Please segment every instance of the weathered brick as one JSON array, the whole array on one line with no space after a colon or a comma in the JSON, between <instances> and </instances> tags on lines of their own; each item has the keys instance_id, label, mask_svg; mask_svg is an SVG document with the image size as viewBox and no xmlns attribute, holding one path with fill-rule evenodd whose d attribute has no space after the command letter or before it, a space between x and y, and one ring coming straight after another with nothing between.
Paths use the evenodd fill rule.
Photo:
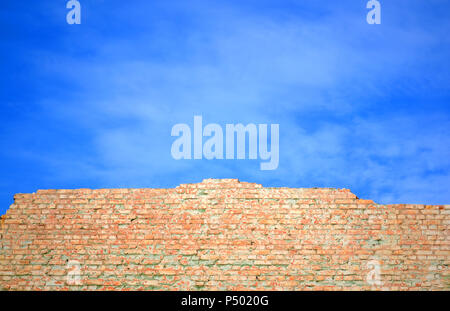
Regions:
<instances>
[{"instance_id":1,"label":"weathered brick","mask_svg":"<svg viewBox=\"0 0 450 311\"><path fill-rule=\"evenodd\" d=\"M0 288L12 290L67 290L71 289L92 290L298 290L449 290L450 225L450 206L412 205L399 204L379 205L370 200L360 200L347 189L316 188L312 189L266 188L257 184L241 182L235 179L206 179L202 183L181 185L173 189L112 189L40 190L33 194L16 194L14 204L0 220ZM374 262L379 264L380 284L368 283L367 278ZM79 270L79 284L70 284L71 277Z\"/></svg>"}]
</instances>

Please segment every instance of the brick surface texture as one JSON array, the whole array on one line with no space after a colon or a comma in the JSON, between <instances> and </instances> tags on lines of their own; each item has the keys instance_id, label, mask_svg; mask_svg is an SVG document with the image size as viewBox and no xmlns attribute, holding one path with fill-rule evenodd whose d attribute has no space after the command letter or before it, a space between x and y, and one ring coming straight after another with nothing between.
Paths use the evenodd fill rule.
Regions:
<instances>
[{"instance_id":1,"label":"brick surface texture","mask_svg":"<svg viewBox=\"0 0 450 311\"><path fill-rule=\"evenodd\" d=\"M369 200L359 199L348 190L321 188L308 189L266 188L258 184L242 182L234 179L209 179L197 184L185 184L173 189L116 189L40 190L32 194L17 194L13 205L1 219L0 236L0 289L7 290L450 290L449 266L450 250L450 206L410 205L381 205ZM374 262L379 264L380 283L373 282ZM79 274L79 281L74 283L73 274Z\"/></svg>"}]
</instances>

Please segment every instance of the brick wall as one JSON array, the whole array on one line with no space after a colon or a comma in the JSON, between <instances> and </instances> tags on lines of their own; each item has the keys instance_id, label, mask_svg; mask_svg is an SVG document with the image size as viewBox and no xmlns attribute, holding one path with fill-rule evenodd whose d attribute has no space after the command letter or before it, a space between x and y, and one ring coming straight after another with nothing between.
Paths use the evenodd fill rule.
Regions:
<instances>
[{"instance_id":1,"label":"brick wall","mask_svg":"<svg viewBox=\"0 0 450 311\"><path fill-rule=\"evenodd\" d=\"M46 289L57 290L77 289L100 290L114 289L175 290L377 290L450 290L449 266L450 252L450 206L398 205L380 205L368 200L360 200L348 190L320 189L265 188L260 185L229 179L225 180L206 180L198 184L181 185L174 189L161 189L41 190L33 194L16 194L14 203L0 222L0 288L10 290Z\"/></svg>"}]
</instances>

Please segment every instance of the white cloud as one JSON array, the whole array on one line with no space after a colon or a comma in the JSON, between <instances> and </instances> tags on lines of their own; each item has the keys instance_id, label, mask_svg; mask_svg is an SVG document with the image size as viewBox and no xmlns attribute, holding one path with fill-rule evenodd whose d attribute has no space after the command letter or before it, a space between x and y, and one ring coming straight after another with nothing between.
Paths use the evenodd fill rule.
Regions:
<instances>
[{"instance_id":1,"label":"white cloud","mask_svg":"<svg viewBox=\"0 0 450 311\"><path fill-rule=\"evenodd\" d=\"M423 70L429 66L434 67L446 52L435 49L439 42L430 29L389 23L380 30L369 30L361 25L355 11L345 12L338 8L336 14L326 14L318 20L302 20L289 15L284 21L254 14L240 14L231 7L221 12L215 10L189 11L196 19L192 31L183 30L181 34L164 30L165 23L155 25L151 35L144 33L95 42L100 35L94 32L86 36L94 53L92 57L79 59L45 52L35 52L39 58L36 65L43 75L67 82L74 86L63 99L52 95L42 101L43 107L56 118L90 133L89 164L81 162L79 167L90 167L79 174L90 174L102 184L154 185L172 180L175 185L185 178L238 176L242 179L281 185L351 187L378 201L430 202L439 203L450 198L445 186L449 180L449 120L445 119L414 114L397 117L391 114L375 116L364 113L369 109L377 110L376 105L390 105L388 98L394 94L413 97L434 90L448 90L448 76L441 70ZM254 162L204 161L177 162L170 157L171 127L178 122L189 123L196 114L203 115L206 122L225 123L280 123L280 169L271 173L261 173ZM61 155L43 154L54 161L54 167L64 173ZM436 51L434 59L426 58L430 50Z\"/></svg>"}]
</instances>

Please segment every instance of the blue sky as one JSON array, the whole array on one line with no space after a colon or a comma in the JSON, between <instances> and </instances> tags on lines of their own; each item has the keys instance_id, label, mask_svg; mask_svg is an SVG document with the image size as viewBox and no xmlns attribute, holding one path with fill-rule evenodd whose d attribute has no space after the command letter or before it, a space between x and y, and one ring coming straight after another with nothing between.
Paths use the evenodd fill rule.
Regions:
<instances>
[{"instance_id":1,"label":"blue sky","mask_svg":"<svg viewBox=\"0 0 450 311\"><path fill-rule=\"evenodd\" d=\"M82 25L67 25L65 0L3 0L0 4L0 173L0 215L13 203L13 194L55 188L175 187L181 183L198 182L206 178L236 178L269 186L349 188L360 197L372 199L379 203L417 203L450 204L450 40L449 2L444 0L414 1L382 1L382 25L366 24L366 1L172 1L149 0L123 1L80 0L82 11ZM280 123L280 162L277 171L259 171L259 160L173 160L170 153L174 138L170 136L172 126L178 123L192 124L194 115L202 115L204 123Z\"/></svg>"}]
</instances>

